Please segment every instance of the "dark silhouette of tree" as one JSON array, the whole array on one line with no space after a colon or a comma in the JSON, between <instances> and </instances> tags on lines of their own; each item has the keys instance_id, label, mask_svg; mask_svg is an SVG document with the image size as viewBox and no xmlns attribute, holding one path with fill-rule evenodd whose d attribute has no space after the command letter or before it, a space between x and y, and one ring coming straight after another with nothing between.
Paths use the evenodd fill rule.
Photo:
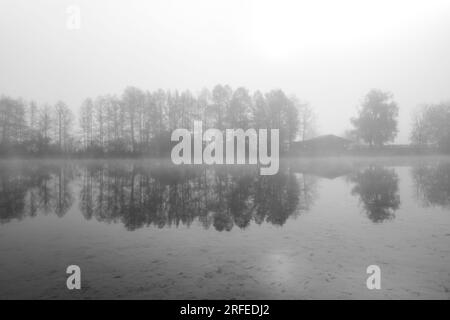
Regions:
<instances>
[{"instance_id":1,"label":"dark silhouette of tree","mask_svg":"<svg viewBox=\"0 0 450 320\"><path fill-rule=\"evenodd\" d=\"M54 186L55 200L54 211L57 216L61 217L65 215L72 205L74 200L72 191L70 187L70 183L73 179L73 169L66 166L71 166L70 164L66 164L58 168L53 180L55 185Z\"/></svg>"},{"instance_id":2,"label":"dark silhouette of tree","mask_svg":"<svg viewBox=\"0 0 450 320\"><path fill-rule=\"evenodd\" d=\"M191 224L198 220L206 229L212 226L219 231L230 231L233 227L246 228L254 221L259 224L264 222L283 225L289 217L308 210L310 205L300 204L301 199L308 199L309 195L303 195L304 190L300 188L298 179L287 171L272 177L261 177L255 168L230 169L226 168L198 167L191 169L162 165L134 165L130 167L109 164L99 165L93 163L83 168L80 196L80 209L85 217L107 222L121 222L129 231L152 225L159 228Z\"/></svg>"},{"instance_id":3,"label":"dark silhouette of tree","mask_svg":"<svg viewBox=\"0 0 450 320\"><path fill-rule=\"evenodd\" d=\"M211 117L209 114L209 107L212 103L212 93L207 88L203 88L199 94L197 98L196 105L196 113L198 117L198 119L202 121L205 128L208 128L213 126Z\"/></svg>"},{"instance_id":4,"label":"dark silhouette of tree","mask_svg":"<svg viewBox=\"0 0 450 320\"><path fill-rule=\"evenodd\" d=\"M397 126L398 108L397 104L393 101L393 97L391 93L380 91L382 90L373 89L366 95L362 104L358 112L358 116L352 119L351 121L355 128L356 135L366 142L371 146L382 146L385 142L393 141L397 134Z\"/></svg>"},{"instance_id":5,"label":"dark silhouette of tree","mask_svg":"<svg viewBox=\"0 0 450 320\"><path fill-rule=\"evenodd\" d=\"M133 87L127 87L123 94L122 99L125 109L126 122L128 123L128 127L129 135L131 142L131 151L133 152L137 151L136 148L136 131L139 132L141 126L140 115L145 103L145 95L143 91L137 88Z\"/></svg>"},{"instance_id":6,"label":"dark silhouette of tree","mask_svg":"<svg viewBox=\"0 0 450 320\"><path fill-rule=\"evenodd\" d=\"M50 143L51 139L51 132L53 128L53 126L52 115L50 106L46 103L40 110L39 118L38 123L38 129L44 141L47 141L47 143Z\"/></svg>"},{"instance_id":7,"label":"dark silhouette of tree","mask_svg":"<svg viewBox=\"0 0 450 320\"><path fill-rule=\"evenodd\" d=\"M227 122L230 128L237 128L248 129L250 126L250 122L252 107L252 101L249 93L247 89L240 87L233 92L229 107L227 111Z\"/></svg>"},{"instance_id":8,"label":"dark silhouette of tree","mask_svg":"<svg viewBox=\"0 0 450 320\"><path fill-rule=\"evenodd\" d=\"M178 128L193 129L194 120L203 121L203 129L214 128L221 129L280 129L281 152L287 152L292 142L298 138L304 139L313 133L314 121L313 111L307 104L301 103L295 96L289 97L281 90L273 90L264 94L258 91L252 94L243 86L233 90L229 85L216 85L211 92L204 88L197 96L188 91L165 91L161 89L152 92L129 86L119 97L109 94L85 99L79 109L77 127L74 127L74 116L70 108L63 101L59 101L52 107L48 104L38 105L33 101L28 104L22 100L1 96L0 101L0 153L47 155L74 154L97 156L141 155L162 156L168 155L173 145L170 138L172 131Z\"/></svg>"},{"instance_id":9,"label":"dark silhouette of tree","mask_svg":"<svg viewBox=\"0 0 450 320\"><path fill-rule=\"evenodd\" d=\"M299 121L297 125L298 127L298 137L303 141L310 138L314 137L316 134L316 116L313 110L308 103L300 102L295 96L290 98L292 102L296 108L298 113L298 117Z\"/></svg>"},{"instance_id":10,"label":"dark silhouette of tree","mask_svg":"<svg viewBox=\"0 0 450 320\"><path fill-rule=\"evenodd\" d=\"M28 107L28 122L29 132L29 136L35 136L38 132L38 106L36 102L32 101L31 101Z\"/></svg>"},{"instance_id":11,"label":"dark silhouette of tree","mask_svg":"<svg viewBox=\"0 0 450 320\"><path fill-rule=\"evenodd\" d=\"M1 95L0 100L0 143L3 148L7 148L12 145L19 144L24 141L25 135L25 103L19 99L15 99Z\"/></svg>"},{"instance_id":12,"label":"dark silhouette of tree","mask_svg":"<svg viewBox=\"0 0 450 320\"><path fill-rule=\"evenodd\" d=\"M25 200L29 182L28 179L16 179L14 175L18 172L12 172L10 168L2 167L0 169L0 223L6 223L13 219L22 219L25 215Z\"/></svg>"},{"instance_id":13,"label":"dark silhouette of tree","mask_svg":"<svg viewBox=\"0 0 450 320\"><path fill-rule=\"evenodd\" d=\"M352 191L352 195L358 195L370 220L377 223L393 219L395 212L400 207L400 198L398 194L398 177L394 170L387 169L377 166L370 166L369 168L357 173L351 177L351 181L356 184Z\"/></svg>"},{"instance_id":14,"label":"dark silhouette of tree","mask_svg":"<svg viewBox=\"0 0 450 320\"><path fill-rule=\"evenodd\" d=\"M21 163L17 164L13 163L6 163L0 167L0 223L6 223L14 219L19 220L29 216L32 217L38 214L48 214L53 213L59 216L63 216L73 204L74 193L70 186L73 176L74 169L68 164L37 164Z\"/></svg>"},{"instance_id":15,"label":"dark silhouette of tree","mask_svg":"<svg viewBox=\"0 0 450 320\"><path fill-rule=\"evenodd\" d=\"M63 152L69 151L71 140L71 136L72 126L74 119L73 113L64 102L58 101L55 106L55 113L54 117L55 127L54 125L56 141L59 146L59 150Z\"/></svg>"},{"instance_id":16,"label":"dark silhouette of tree","mask_svg":"<svg viewBox=\"0 0 450 320\"><path fill-rule=\"evenodd\" d=\"M411 142L416 145L422 146L433 145L438 146L441 151L446 152L450 152L450 103L437 104L425 105L414 115L412 133L411 131Z\"/></svg>"},{"instance_id":17,"label":"dark silhouette of tree","mask_svg":"<svg viewBox=\"0 0 450 320\"><path fill-rule=\"evenodd\" d=\"M290 145L297 135L299 123L297 106L289 99L282 90L273 90L265 95L266 102L261 104L265 109L264 115L266 118L265 122L269 129L280 129L280 152L284 152L288 151Z\"/></svg>"},{"instance_id":18,"label":"dark silhouette of tree","mask_svg":"<svg viewBox=\"0 0 450 320\"><path fill-rule=\"evenodd\" d=\"M58 101L53 108L46 104L40 107L34 102L27 103L21 99L16 99L3 96L0 99L0 154L25 155L33 154L40 155L47 155L51 154L73 152L75 149L76 142L73 135L73 115L71 111L64 102Z\"/></svg>"},{"instance_id":19,"label":"dark silhouette of tree","mask_svg":"<svg viewBox=\"0 0 450 320\"><path fill-rule=\"evenodd\" d=\"M256 128L267 128L268 126L268 108L267 103L262 92L258 91L256 91L253 95L253 108L252 112L253 116L253 123Z\"/></svg>"},{"instance_id":20,"label":"dark silhouette of tree","mask_svg":"<svg viewBox=\"0 0 450 320\"><path fill-rule=\"evenodd\" d=\"M439 206L443 208L450 208L450 162L445 162L434 163L430 165L420 164L412 168L412 175L415 185L417 198L421 201L424 206Z\"/></svg>"},{"instance_id":21,"label":"dark silhouette of tree","mask_svg":"<svg viewBox=\"0 0 450 320\"><path fill-rule=\"evenodd\" d=\"M82 137L81 137L84 148L84 150L88 150L93 147L94 143L94 105L92 99L88 98L84 100L81 106L79 120L82 133Z\"/></svg>"},{"instance_id":22,"label":"dark silhouette of tree","mask_svg":"<svg viewBox=\"0 0 450 320\"><path fill-rule=\"evenodd\" d=\"M78 197L79 210L87 220L93 219L108 223L122 223L127 230L134 230L148 226L154 226L159 228L199 223L206 228L212 227L219 231L230 231L234 226L244 229L253 224L269 223L282 226L290 217L296 216L309 210L315 198L315 181L303 175L295 174L287 167L282 167L279 173L273 176L260 176L257 166L235 168L199 166L189 168L151 162L146 164L139 161L135 163L116 161L101 162L97 161L75 162L58 161L46 163L38 161L31 165L24 163L17 165L11 162L0 168L0 223L6 223L14 219L20 220L28 216L32 217L41 214L54 214L60 217L64 216L73 205L75 197ZM71 187L75 184L81 189Z\"/></svg>"},{"instance_id":23,"label":"dark silhouette of tree","mask_svg":"<svg viewBox=\"0 0 450 320\"><path fill-rule=\"evenodd\" d=\"M227 125L226 122L226 116L228 112L232 95L232 89L228 85L224 86L220 85L216 85L212 91L212 104L209 106L210 112L214 120L213 126L218 129L221 130L225 129Z\"/></svg>"}]
</instances>

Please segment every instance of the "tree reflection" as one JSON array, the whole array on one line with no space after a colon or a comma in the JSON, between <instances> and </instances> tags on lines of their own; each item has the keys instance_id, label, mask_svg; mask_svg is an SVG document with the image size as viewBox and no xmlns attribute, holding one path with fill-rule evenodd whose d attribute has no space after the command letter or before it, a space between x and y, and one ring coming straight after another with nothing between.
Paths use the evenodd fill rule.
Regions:
<instances>
[{"instance_id":1,"label":"tree reflection","mask_svg":"<svg viewBox=\"0 0 450 320\"><path fill-rule=\"evenodd\" d=\"M386 220L392 220L395 216L395 211L400 207L400 198L398 194L398 177L394 170L391 170L376 166L371 166L363 171L355 174L351 177L351 181L357 184L355 186L352 190L352 194L359 196L367 215L372 222L380 223Z\"/></svg>"},{"instance_id":2,"label":"tree reflection","mask_svg":"<svg viewBox=\"0 0 450 320\"><path fill-rule=\"evenodd\" d=\"M417 199L419 199L424 206L439 206L445 208L450 208L450 162L441 162L436 164L421 164L412 168L412 177L415 184L416 194Z\"/></svg>"},{"instance_id":3,"label":"tree reflection","mask_svg":"<svg viewBox=\"0 0 450 320\"><path fill-rule=\"evenodd\" d=\"M258 224L268 223L281 226L290 218L309 210L316 197L316 179L302 173L294 173L287 167L282 167L277 175L269 176L260 176L257 166L178 166L138 162L109 161L105 162L93 161L71 163L67 162L44 163L0 166L0 222L5 223L13 219L21 219L27 216L52 213L63 217L73 205L74 198L78 196L78 208L87 220L93 219L108 223L122 223L129 231L147 226L166 227L184 225L188 226L195 222L200 224L205 228L213 228L219 231L229 231L235 226L244 230L253 223Z\"/></svg>"},{"instance_id":4,"label":"tree reflection","mask_svg":"<svg viewBox=\"0 0 450 320\"><path fill-rule=\"evenodd\" d=\"M311 191L313 188L311 180L304 180L291 173L287 169L274 176L260 176L257 168L240 167L236 168L199 166L190 168L169 166L149 167L134 165L127 167L108 164L101 166L96 165L84 167L82 175L82 188L80 194L80 208L84 216L89 219L93 217L100 221L111 222L121 222L130 230L152 225L162 228L166 226L191 225L196 219L206 228L213 227L219 231L229 231L235 226L242 228L248 227L252 221L258 224L266 222L282 226L289 217L308 210L314 198ZM300 189L300 182L307 187Z\"/></svg>"},{"instance_id":5,"label":"tree reflection","mask_svg":"<svg viewBox=\"0 0 450 320\"><path fill-rule=\"evenodd\" d=\"M73 193L69 185L73 178L73 169L68 165L45 164L35 165L29 165L29 163L14 164L10 163L0 166L0 222L5 223L15 219L20 220L28 216L34 217L39 212L46 214L53 213L61 217L64 216L73 203Z\"/></svg>"}]
</instances>

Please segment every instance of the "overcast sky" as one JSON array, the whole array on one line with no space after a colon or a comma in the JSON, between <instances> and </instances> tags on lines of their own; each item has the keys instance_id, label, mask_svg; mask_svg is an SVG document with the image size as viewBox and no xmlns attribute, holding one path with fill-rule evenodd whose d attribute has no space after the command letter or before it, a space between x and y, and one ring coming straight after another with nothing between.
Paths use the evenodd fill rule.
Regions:
<instances>
[{"instance_id":1,"label":"overcast sky","mask_svg":"<svg viewBox=\"0 0 450 320\"><path fill-rule=\"evenodd\" d=\"M216 83L229 84L233 89L243 85L251 90L267 90L279 88L310 103L318 115L319 132L339 134L350 127L349 118L353 116L365 93L373 87L391 91L400 107L400 131L397 142L408 142L411 113L419 104L450 100L450 0L401 1L345 1L262 1L200 0L179 1L97 0L78 1L44 0L0 0L0 93L50 103L62 98L75 112L84 98L109 93L120 94L128 84L145 89L190 89L195 93L204 87L212 88ZM71 5L79 6L81 13L81 29L71 30L66 27L68 16L66 10Z\"/></svg>"}]
</instances>

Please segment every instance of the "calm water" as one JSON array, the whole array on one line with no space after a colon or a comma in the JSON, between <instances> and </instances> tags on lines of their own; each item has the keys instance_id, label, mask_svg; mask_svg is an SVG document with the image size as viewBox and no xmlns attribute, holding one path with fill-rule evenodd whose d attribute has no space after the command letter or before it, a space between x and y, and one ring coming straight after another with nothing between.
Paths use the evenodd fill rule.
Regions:
<instances>
[{"instance_id":1,"label":"calm water","mask_svg":"<svg viewBox=\"0 0 450 320\"><path fill-rule=\"evenodd\" d=\"M198 166L174 166L151 160L83 161L0 161L0 298L226 298L271 298L275 299L358 298L368 299L389 298L425 298L450 299L450 158L408 159L338 159L292 160L283 162L276 176L260 176L258 168L250 166L218 167ZM80 265L82 272L82 291L67 291L65 268L71 264ZM382 271L382 290L368 290L366 286L366 267L372 264L379 265Z\"/></svg>"}]
</instances>

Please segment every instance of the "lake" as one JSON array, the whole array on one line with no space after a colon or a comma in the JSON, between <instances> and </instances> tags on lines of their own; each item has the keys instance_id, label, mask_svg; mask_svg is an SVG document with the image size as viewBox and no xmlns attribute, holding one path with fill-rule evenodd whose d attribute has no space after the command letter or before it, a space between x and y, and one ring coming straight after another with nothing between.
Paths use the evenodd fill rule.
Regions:
<instances>
[{"instance_id":1,"label":"lake","mask_svg":"<svg viewBox=\"0 0 450 320\"><path fill-rule=\"evenodd\" d=\"M353 158L293 159L281 161L279 173L273 176L260 176L258 167L246 165L218 166L177 166L155 160L0 160L0 298L48 299L52 298L77 299L322 299L450 299L450 157L375 158ZM77 264L81 269L83 289L70 291L66 286L66 267ZM366 268L375 264L381 268L381 290L368 290Z\"/></svg>"}]
</instances>

